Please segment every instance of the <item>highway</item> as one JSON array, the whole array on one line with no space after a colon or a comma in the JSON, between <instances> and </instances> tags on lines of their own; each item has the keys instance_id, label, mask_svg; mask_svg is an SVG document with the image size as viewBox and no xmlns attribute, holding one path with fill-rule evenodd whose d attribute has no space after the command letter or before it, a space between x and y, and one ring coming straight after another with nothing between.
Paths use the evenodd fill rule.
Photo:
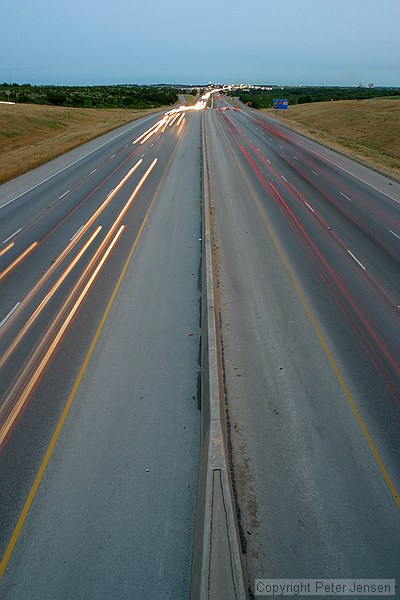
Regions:
<instances>
[{"instance_id":1,"label":"highway","mask_svg":"<svg viewBox=\"0 0 400 600\"><path fill-rule=\"evenodd\" d=\"M0 191L1 290L0 335L1 400L0 407L0 545L1 569L0 598L5 599L119 598L188 598L199 458L199 414L197 405L200 331L200 299L199 278L201 243L200 115L194 111L183 114L157 114L117 130L6 185Z\"/></svg>"},{"instance_id":2,"label":"highway","mask_svg":"<svg viewBox=\"0 0 400 600\"><path fill-rule=\"evenodd\" d=\"M221 96L205 115L205 138L210 188L216 287L229 454L241 536L251 596L256 578L400 578L400 471L400 311L400 185L287 129L281 119L267 118L252 110L235 109Z\"/></svg>"},{"instance_id":3,"label":"highway","mask_svg":"<svg viewBox=\"0 0 400 600\"><path fill-rule=\"evenodd\" d=\"M249 595L253 598L255 578L400 578L400 185L288 129L282 121L230 103L216 93L210 109L153 115L116 130L0 188L0 598L4 600L189 598L200 452L199 378L201 349L202 261L202 184L208 185L216 322L228 460ZM213 579L225 557L215 557Z\"/></svg>"}]
</instances>

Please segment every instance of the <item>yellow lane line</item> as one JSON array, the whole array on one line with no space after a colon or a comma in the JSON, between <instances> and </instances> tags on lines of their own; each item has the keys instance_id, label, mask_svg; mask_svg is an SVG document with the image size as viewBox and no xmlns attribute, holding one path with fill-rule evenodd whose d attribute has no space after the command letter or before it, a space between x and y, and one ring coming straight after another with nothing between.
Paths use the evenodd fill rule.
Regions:
<instances>
[{"instance_id":1,"label":"yellow lane line","mask_svg":"<svg viewBox=\"0 0 400 600\"><path fill-rule=\"evenodd\" d=\"M57 441L66 419L73 401L103 328L118 291L144 228L153 206L168 172L184 132L183 130L177 141L176 145L148 209L121 273L87 354L73 388L58 423L38 472L14 530L11 538L0 564L0 578L2 577L9 561L22 529L27 516L35 497Z\"/></svg>"},{"instance_id":2,"label":"yellow lane line","mask_svg":"<svg viewBox=\"0 0 400 600\"><path fill-rule=\"evenodd\" d=\"M282 261L315 331L349 404L363 434L373 455L381 473L387 485L398 508L400 509L400 496L395 487L366 426L361 415L337 366L327 344L315 319L308 304L282 251L262 208L250 183L233 149L222 128L219 128L222 132L231 154L235 161L253 200L262 219L269 236L273 243Z\"/></svg>"}]
</instances>

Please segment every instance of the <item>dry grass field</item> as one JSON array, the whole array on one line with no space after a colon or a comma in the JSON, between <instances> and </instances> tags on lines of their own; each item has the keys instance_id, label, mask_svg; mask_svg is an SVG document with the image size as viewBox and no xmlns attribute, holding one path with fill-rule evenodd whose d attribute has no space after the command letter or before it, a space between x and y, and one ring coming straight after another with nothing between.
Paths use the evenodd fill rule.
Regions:
<instances>
[{"instance_id":1,"label":"dry grass field","mask_svg":"<svg viewBox=\"0 0 400 600\"><path fill-rule=\"evenodd\" d=\"M330 147L338 150L357 159L361 162L392 177L400 180L400 96L391 98L377 98L359 101L353 100L315 103L290 106L285 117L284 122L290 127ZM274 111L270 109L262 111L270 114Z\"/></svg>"},{"instance_id":2,"label":"dry grass field","mask_svg":"<svg viewBox=\"0 0 400 600\"><path fill-rule=\"evenodd\" d=\"M89 140L158 109L138 111L119 109L85 109L24 104L0 104L0 184L48 161ZM380 171L400 180L400 98L393 97L358 101L354 100L316 103L290 106L284 122L290 127L328 146L343 152ZM271 114L272 110L264 111Z\"/></svg>"},{"instance_id":3,"label":"dry grass field","mask_svg":"<svg viewBox=\"0 0 400 600\"><path fill-rule=\"evenodd\" d=\"M24 104L0 104L0 183L7 181L62 154L67 151L115 128L159 109L148 110L110 109L87 109Z\"/></svg>"}]
</instances>

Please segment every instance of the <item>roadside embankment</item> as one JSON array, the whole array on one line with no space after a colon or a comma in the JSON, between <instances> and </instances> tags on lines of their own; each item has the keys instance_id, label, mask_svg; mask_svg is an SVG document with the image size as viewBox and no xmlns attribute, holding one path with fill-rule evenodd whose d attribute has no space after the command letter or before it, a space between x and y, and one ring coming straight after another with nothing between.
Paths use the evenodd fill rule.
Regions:
<instances>
[{"instance_id":1,"label":"roadside embankment","mask_svg":"<svg viewBox=\"0 0 400 600\"><path fill-rule=\"evenodd\" d=\"M319 102L290 106L288 111L280 111L279 115L275 115L280 123L360 162L395 179L400 180L400 95L389 98L376 98L364 100L352 100L325 102ZM275 111L271 109L259 109L263 113L273 117Z\"/></svg>"},{"instance_id":2,"label":"roadside embankment","mask_svg":"<svg viewBox=\"0 0 400 600\"><path fill-rule=\"evenodd\" d=\"M10 180L55 158L101 135L149 114L162 110L162 108L145 110L77 108L24 104L16 104L10 105L0 104L0 184Z\"/></svg>"}]
</instances>

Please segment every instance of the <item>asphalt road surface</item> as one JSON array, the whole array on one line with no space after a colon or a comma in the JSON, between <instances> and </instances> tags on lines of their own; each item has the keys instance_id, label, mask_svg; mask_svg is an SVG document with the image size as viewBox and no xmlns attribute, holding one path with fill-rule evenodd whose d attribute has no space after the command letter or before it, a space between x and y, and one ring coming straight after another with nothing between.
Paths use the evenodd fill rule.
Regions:
<instances>
[{"instance_id":1,"label":"asphalt road surface","mask_svg":"<svg viewBox=\"0 0 400 600\"><path fill-rule=\"evenodd\" d=\"M211 109L179 115L154 115L113 132L0 188L0 521L1 599L138 598L188 598L199 456L199 416L197 408L200 331L201 145L205 142L211 196L216 293L230 467L250 596L254 593L254 578L400 578L400 437L400 185L286 129L281 123L248 110L235 110L219 97ZM205 120L205 140L201 140L201 117Z\"/></svg>"},{"instance_id":2,"label":"asphalt road surface","mask_svg":"<svg viewBox=\"0 0 400 600\"><path fill-rule=\"evenodd\" d=\"M284 128L281 120L267 119L253 111L233 109L222 97L204 116L214 232L213 242L225 389L229 454L250 591L253 595L255 578L400 578L400 407L400 185Z\"/></svg>"},{"instance_id":3,"label":"asphalt road surface","mask_svg":"<svg viewBox=\"0 0 400 600\"><path fill-rule=\"evenodd\" d=\"M1 393L0 412L0 543L1 569L0 598L5 599L55 600L77 598L187 598L189 592L199 453L198 375L199 371L201 211L200 114L188 112L185 117L154 115L113 132L1 188L0 193L1 291L0 336Z\"/></svg>"}]
</instances>

